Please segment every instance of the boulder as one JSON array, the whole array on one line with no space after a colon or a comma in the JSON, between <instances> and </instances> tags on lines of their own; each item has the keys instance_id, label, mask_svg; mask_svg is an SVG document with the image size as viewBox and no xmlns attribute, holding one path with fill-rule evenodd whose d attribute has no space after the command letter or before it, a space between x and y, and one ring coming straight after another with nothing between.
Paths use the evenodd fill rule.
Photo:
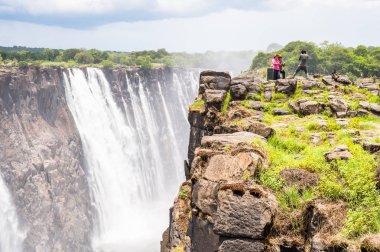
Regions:
<instances>
[{"instance_id":1,"label":"boulder","mask_svg":"<svg viewBox=\"0 0 380 252\"><path fill-rule=\"evenodd\" d=\"M261 241L252 240L248 239L227 239L222 242L222 243L218 250L218 252L263 252L265 251L265 247L263 242ZM203 250L206 251L212 251L210 250Z\"/></svg>"},{"instance_id":2,"label":"boulder","mask_svg":"<svg viewBox=\"0 0 380 252\"><path fill-rule=\"evenodd\" d=\"M310 243L310 252L317 252L342 251L358 251L351 248L349 250L349 244L347 241L343 240L335 240L329 241L332 239L326 239L326 237L323 237L319 235L315 235L317 236L312 237Z\"/></svg>"},{"instance_id":3,"label":"boulder","mask_svg":"<svg viewBox=\"0 0 380 252\"><path fill-rule=\"evenodd\" d=\"M231 81L231 76L227 72L207 71L203 71L200 75L200 94L203 94L205 89L227 90L225 91L229 90L230 85Z\"/></svg>"},{"instance_id":4,"label":"boulder","mask_svg":"<svg viewBox=\"0 0 380 252\"><path fill-rule=\"evenodd\" d=\"M348 76L346 75L333 75L334 80L339 83L346 85L348 85L352 84L352 82Z\"/></svg>"},{"instance_id":5,"label":"boulder","mask_svg":"<svg viewBox=\"0 0 380 252\"><path fill-rule=\"evenodd\" d=\"M270 101L272 99L272 95L274 91L275 87L275 84L273 83L267 83L269 84L264 85L264 98L268 101Z\"/></svg>"},{"instance_id":6,"label":"boulder","mask_svg":"<svg viewBox=\"0 0 380 252\"><path fill-rule=\"evenodd\" d=\"M364 252L380 252L380 234L376 234L378 235L369 236L365 238L361 241L361 251Z\"/></svg>"},{"instance_id":7,"label":"boulder","mask_svg":"<svg viewBox=\"0 0 380 252\"><path fill-rule=\"evenodd\" d=\"M240 107L234 108L229 109L228 115L228 119L232 121L233 120L239 119L246 118L250 117L254 115L254 113L248 109L244 107L238 106Z\"/></svg>"},{"instance_id":8,"label":"boulder","mask_svg":"<svg viewBox=\"0 0 380 252\"><path fill-rule=\"evenodd\" d=\"M324 153L325 159L329 162L333 161L334 160L348 160L352 155L349 151L347 146L343 145L339 145L331 152Z\"/></svg>"},{"instance_id":9,"label":"boulder","mask_svg":"<svg viewBox=\"0 0 380 252\"><path fill-rule=\"evenodd\" d=\"M305 90L310 90L316 88L323 88L324 85L321 83L315 80L303 80L302 83L302 89Z\"/></svg>"},{"instance_id":10,"label":"boulder","mask_svg":"<svg viewBox=\"0 0 380 252\"><path fill-rule=\"evenodd\" d=\"M274 135L275 133L274 129L270 127L263 123L255 121L250 121L246 127L244 127L244 130L262 136L266 138L268 138Z\"/></svg>"},{"instance_id":11,"label":"boulder","mask_svg":"<svg viewBox=\"0 0 380 252\"><path fill-rule=\"evenodd\" d=\"M280 115L278 116L286 115L290 115L291 113L287 110L275 108L273 111L273 115Z\"/></svg>"},{"instance_id":12,"label":"boulder","mask_svg":"<svg viewBox=\"0 0 380 252\"><path fill-rule=\"evenodd\" d=\"M380 143L366 142L365 141L362 145L364 150L365 150L372 154L377 152L380 151Z\"/></svg>"},{"instance_id":13,"label":"boulder","mask_svg":"<svg viewBox=\"0 0 380 252\"><path fill-rule=\"evenodd\" d=\"M368 116L369 114L369 112L367 110L363 109L359 109L355 112L357 112L356 115L360 117Z\"/></svg>"},{"instance_id":14,"label":"boulder","mask_svg":"<svg viewBox=\"0 0 380 252\"><path fill-rule=\"evenodd\" d=\"M336 113L339 112L347 112L349 106L348 102L341 98L335 98L330 101L330 107L332 111Z\"/></svg>"},{"instance_id":15,"label":"boulder","mask_svg":"<svg viewBox=\"0 0 380 252\"><path fill-rule=\"evenodd\" d=\"M322 111L322 108L318 102L314 101L308 101L304 102L299 105L300 111L301 114L304 115L318 114L319 113Z\"/></svg>"},{"instance_id":16,"label":"boulder","mask_svg":"<svg viewBox=\"0 0 380 252\"><path fill-rule=\"evenodd\" d=\"M289 102L288 105L291 110L295 113L298 114L300 113L300 109L298 105L297 107L297 104L293 102Z\"/></svg>"},{"instance_id":17,"label":"boulder","mask_svg":"<svg viewBox=\"0 0 380 252\"><path fill-rule=\"evenodd\" d=\"M205 94L205 98L207 107L214 107L218 110L220 111L223 103L226 96L226 91L222 90L220 90L206 89Z\"/></svg>"},{"instance_id":18,"label":"boulder","mask_svg":"<svg viewBox=\"0 0 380 252\"><path fill-rule=\"evenodd\" d=\"M230 87L231 97L234 100L244 100L247 95L248 92L246 87L245 86L241 84L236 84L238 85L233 85Z\"/></svg>"},{"instance_id":19,"label":"boulder","mask_svg":"<svg viewBox=\"0 0 380 252\"><path fill-rule=\"evenodd\" d=\"M340 201L330 201L322 199L317 199L307 203L304 215L305 216L304 223L306 237L310 238L319 235L334 235L341 231L345 221L347 213L347 208L344 202Z\"/></svg>"},{"instance_id":20,"label":"boulder","mask_svg":"<svg viewBox=\"0 0 380 252\"><path fill-rule=\"evenodd\" d=\"M333 76L325 76L322 78L322 82L327 85L332 86L334 86L338 84L332 77Z\"/></svg>"},{"instance_id":21,"label":"boulder","mask_svg":"<svg viewBox=\"0 0 380 252\"><path fill-rule=\"evenodd\" d=\"M273 223L274 215L277 207L277 203L275 198L272 194L268 193L264 195L262 194L252 193L248 191L241 193L234 193L231 189L221 190L218 193L218 212L217 210L214 226L214 231L218 234L223 236L232 238L237 237L241 238L264 239L267 235Z\"/></svg>"},{"instance_id":22,"label":"boulder","mask_svg":"<svg viewBox=\"0 0 380 252\"><path fill-rule=\"evenodd\" d=\"M373 113L377 115L380 115L380 105L375 103L371 103L369 107L369 110Z\"/></svg>"},{"instance_id":23,"label":"boulder","mask_svg":"<svg viewBox=\"0 0 380 252\"><path fill-rule=\"evenodd\" d=\"M264 109L264 103L257 101L249 101L249 103L248 103L250 107L251 108L258 111L263 111Z\"/></svg>"},{"instance_id":24,"label":"boulder","mask_svg":"<svg viewBox=\"0 0 380 252\"><path fill-rule=\"evenodd\" d=\"M280 79L275 82L275 91L279 93L283 93L289 96L294 94L296 90L297 86L296 81L293 79Z\"/></svg>"},{"instance_id":25,"label":"boulder","mask_svg":"<svg viewBox=\"0 0 380 252\"><path fill-rule=\"evenodd\" d=\"M359 101L359 106L365 109L369 109L370 105L368 102L363 101Z\"/></svg>"},{"instance_id":26,"label":"boulder","mask_svg":"<svg viewBox=\"0 0 380 252\"><path fill-rule=\"evenodd\" d=\"M337 117L338 118L343 118L347 117L347 112L338 112L336 113Z\"/></svg>"},{"instance_id":27,"label":"boulder","mask_svg":"<svg viewBox=\"0 0 380 252\"><path fill-rule=\"evenodd\" d=\"M255 174L257 168L263 164L262 157L255 153L254 152L248 153L243 152L236 155L237 156L232 156L228 154L224 154L216 155L212 156L208 164L205 169L203 177L208 180L216 182L223 181L236 181L241 180L245 171L248 171L251 175ZM215 188L217 186L211 187L211 184L209 189Z\"/></svg>"}]
</instances>

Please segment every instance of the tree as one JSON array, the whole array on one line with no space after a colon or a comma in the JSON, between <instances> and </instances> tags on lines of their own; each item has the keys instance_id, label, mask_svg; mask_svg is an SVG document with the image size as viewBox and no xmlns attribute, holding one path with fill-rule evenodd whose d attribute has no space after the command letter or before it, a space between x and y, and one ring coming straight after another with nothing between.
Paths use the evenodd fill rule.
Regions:
<instances>
[{"instance_id":1,"label":"tree","mask_svg":"<svg viewBox=\"0 0 380 252\"><path fill-rule=\"evenodd\" d=\"M354 50L354 54L358 56L362 56L364 57L368 55L368 50L366 46L360 45Z\"/></svg>"},{"instance_id":2,"label":"tree","mask_svg":"<svg viewBox=\"0 0 380 252\"><path fill-rule=\"evenodd\" d=\"M77 49L73 48L75 49L70 49L64 50L60 58L62 61L67 62L71 60L76 60L74 59L76 55L77 54L79 54L77 53L84 51L80 49Z\"/></svg>"},{"instance_id":3,"label":"tree","mask_svg":"<svg viewBox=\"0 0 380 252\"><path fill-rule=\"evenodd\" d=\"M80 51L82 52L78 52L74 57L74 60L79 63L84 64L91 64L95 62L95 60L91 53L84 51Z\"/></svg>"}]
</instances>

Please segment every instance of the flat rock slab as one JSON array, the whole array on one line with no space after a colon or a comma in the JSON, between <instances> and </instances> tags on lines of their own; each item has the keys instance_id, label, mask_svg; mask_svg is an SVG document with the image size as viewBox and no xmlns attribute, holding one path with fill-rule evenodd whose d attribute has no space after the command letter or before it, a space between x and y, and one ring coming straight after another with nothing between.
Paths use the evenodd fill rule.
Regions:
<instances>
[{"instance_id":1,"label":"flat rock slab","mask_svg":"<svg viewBox=\"0 0 380 252\"><path fill-rule=\"evenodd\" d=\"M244 132L238 132L230 134L215 134L211 136L206 136L202 138L201 145L205 147L211 146L214 145L220 145L224 146L228 145L245 144L243 143L249 144L256 139L258 139L266 141L265 138L259 135L250 132L246 132L242 131Z\"/></svg>"}]
</instances>

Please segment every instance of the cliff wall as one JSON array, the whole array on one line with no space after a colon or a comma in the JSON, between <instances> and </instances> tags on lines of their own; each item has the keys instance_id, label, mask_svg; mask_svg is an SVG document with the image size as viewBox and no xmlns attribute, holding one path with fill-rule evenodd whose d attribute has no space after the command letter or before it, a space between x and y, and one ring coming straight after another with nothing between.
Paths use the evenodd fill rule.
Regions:
<instances>
[{"instance_id":1,"label":"cliff wall","mask_svg":"<svg viewBox=\"0 0 380 252\"><path fill-rule=\"evenodd\" d=\"M238 251L375 251L379 250L378 235L370 236L380 232L380 227L376 224L380 217L379 168L379 145L376 137L380 129L379 112L379 83L372 79L358 80L355 84L346 76L315 76L311 79L290 79L267 82L255 79L251 76L241 76L231 79L228 73L205 71L200 74L199 97L189 108L190 135L189 148L189 163L185 164L186 178L170 211L170 225L163 235L161 251L185 251L189 252Z\"/></svg>"}]
</instances>

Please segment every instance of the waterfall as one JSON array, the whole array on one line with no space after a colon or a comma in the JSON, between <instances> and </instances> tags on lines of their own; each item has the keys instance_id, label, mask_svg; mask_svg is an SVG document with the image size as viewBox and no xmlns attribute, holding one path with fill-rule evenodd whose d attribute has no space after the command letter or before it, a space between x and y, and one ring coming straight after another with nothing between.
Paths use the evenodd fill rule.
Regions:
<instances>
[{"instance_id":1,"label":"waterfall","mask_svg":"<svg viewBox=\"0 0 380 252\"><path fill-rule=\"evenodd\" d=\"M22 251L22 243L26 236L25 232L21 230L18 221L16 208L13 203L11 195L3 180L3 179L0 175L0 217L1 215L0 222L0 252L17 252Z\"/></svg>"},{"instance_id":2,"label":"waterfall","mask_svg":"<svg viewBox=\"0 0 380 252\"><path fill-rule=\"evenodd\" d=\"M186 157L189 127L186 116L186 108L193 100L197 92L197 78L190 72L174 74L172 79L148 85L137 73L126 75L126 84L111 87L101 69L89 68L85 70L71 69L64 75L66 98L81 137L90 186L93 205L96 210L95 230L93 236L93 246L96 251L120 251L142 252L159 251L159 242L168 220L168 211L183 175L183 161Z\"/></svg>"}]
</instances>

